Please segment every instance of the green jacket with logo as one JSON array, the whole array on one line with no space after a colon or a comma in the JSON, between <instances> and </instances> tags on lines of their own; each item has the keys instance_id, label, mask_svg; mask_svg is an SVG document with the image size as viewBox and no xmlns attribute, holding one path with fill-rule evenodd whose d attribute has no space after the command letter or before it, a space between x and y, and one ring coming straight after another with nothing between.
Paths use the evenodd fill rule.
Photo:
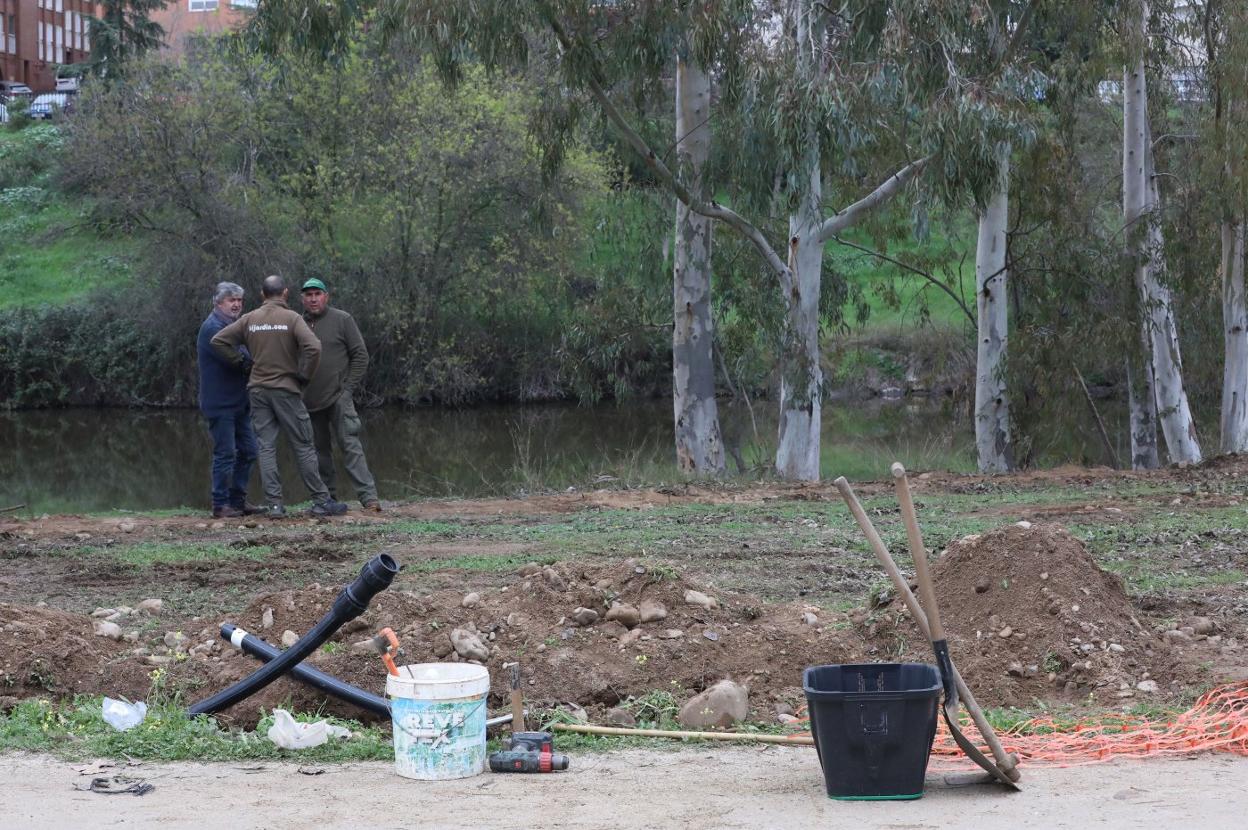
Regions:
<instances>
[{"instance_id":1,"label":"green jacket with logo","mask_svg":"<svg viewBox=\"0 0 1248 830\"><path fill-rule=\"evenodd\" d=\"M246 360L236 347L245 344L253 361L248 386L287 390L299 395L317 370L322 350L319 340L301 316L287 306L283 299L267 298L260 307L243 315L212 337L211 346L221 357L232 364L242 366Z\"/></svg>"}]
</instances>

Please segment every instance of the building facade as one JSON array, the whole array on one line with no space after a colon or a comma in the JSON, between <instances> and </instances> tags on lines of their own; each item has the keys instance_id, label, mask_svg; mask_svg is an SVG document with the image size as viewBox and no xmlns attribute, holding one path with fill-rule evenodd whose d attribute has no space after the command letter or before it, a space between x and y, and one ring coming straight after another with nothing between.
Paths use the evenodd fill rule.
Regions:
<instances>
[{"instance_id":1,"label":"building facade","mask_svg":"<svg viewBox=\"0 0 1248 830\"><path fill-rule=\"evenodd\" d=\"M247 22L257 6L258 0L169 0L168 4L151 15L153 21L161 25L165 32L165 49L174 54L181 54L185 52L188 39L200 34L214 34L236 29Z\"/></svg>"},{"instance_id":2,"label":"building facade","mask_svg":"<svg viewBox=\"0 0 1248 830\"><path fill-rule=\"evenodd\" d=\"M37 93L54 91L57 65L79 63L88 60L90 49L88 30L90 18L99 14L98 4L86 0L0 0L0 80L25 83Z\"/></svg>"}]
</instances>

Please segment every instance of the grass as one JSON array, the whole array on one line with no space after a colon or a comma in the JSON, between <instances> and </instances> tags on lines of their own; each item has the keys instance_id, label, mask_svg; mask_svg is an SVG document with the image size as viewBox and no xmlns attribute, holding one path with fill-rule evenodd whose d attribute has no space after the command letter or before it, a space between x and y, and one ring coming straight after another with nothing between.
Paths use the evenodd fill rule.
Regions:
<instances>
[{"instance_id":1,"label":"grass","mask_svg":"<svg viewBox=\"0 0 1248 830\"><path fill-rule=\"evenodd\" d=\"M213 561L227 561L233 559L244 559L261 560L273 551L271 547L263 545L236 547L217 543L195 542L147 542L131 545L109 546L80 548L79 552L108 556L121 562L137 566Z\"/></svg>"},{"instance_id":2,"label":"grass","mask_svg":"<svg viewBox=\"0 0 1248 830\"><path fill-rule=\"evenodd\" d=\"M405 571L420 573L456 569L489 572L514 570L527 563L533 561L543 564L550 564L558 560L553 556L535 557L527 555L506 555L494 556L484 555L482 556L464 556L441 559L424 560L404 566Z\"/></svg>"}]
</instances>

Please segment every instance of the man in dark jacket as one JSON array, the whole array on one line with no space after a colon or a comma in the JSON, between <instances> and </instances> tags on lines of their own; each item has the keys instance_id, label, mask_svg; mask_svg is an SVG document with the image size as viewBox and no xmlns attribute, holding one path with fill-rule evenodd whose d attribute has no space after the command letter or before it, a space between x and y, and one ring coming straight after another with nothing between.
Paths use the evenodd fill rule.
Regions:
<instances>
[{"instance_id":1,"label":"man in dark jacket","mask_svg":"<svg viewBox=\"0 0 1248 830\"><path fill-rule=\"evenodd\" d=\"M220 331L211 340L212 348L225 360L240 367L246 361L241 346L250 353L252 363L248 388L253 424L258 441L261 476L271 519L286 516L275 446L280 431L285 433L294 451L301 477L314 502L311 513L316 516L340 515L348 510L346 505L333 499L318 472L311 420L302 399L302 392L317 369L321 351L320 343L301 316L286 305L289 292L281 276L265 277L262 286L263 304Z\"/></svg>"},{"instance_id":2,"label":"man in dark jacket","mask_svg":"<svg viewBox=\"0 0 1248 830\"><path fill-rule=\"evenodd\" d=\"M213 336L240 316L243 305L244 290L233 282L221 282L216 287L213 310L201 325L197 340L197 356L199 372L199 406L206 420L213 442L212 481L212 515L216 518L234 518L257 512L245 499L250 473L257 456L257 446L250 419L246 366L249 356L244 353L242 366L236 366L222 359L210 346Z\"/></svg>"},{"instance_id":3,"label":"man in dark jacket","mask_svg":"<svg viewBox=\"0 0 1248 830\"><path fill-rule=\"evenodd\" d=\"M336 472L331 445L337 443L343 455L345 467L365 510L380 512L381 507L374 478L368 467L360 437L361 423L353 402L353 394L363 379L369 359L365 343L353 318L349 313L329 306L330 293L322 280L312 277L301 286L304 318L322 344L321 359L315 374L302 395L312 421L320 475L333 497L337 499L335 486Z\"/></svg>"}]
</instances>

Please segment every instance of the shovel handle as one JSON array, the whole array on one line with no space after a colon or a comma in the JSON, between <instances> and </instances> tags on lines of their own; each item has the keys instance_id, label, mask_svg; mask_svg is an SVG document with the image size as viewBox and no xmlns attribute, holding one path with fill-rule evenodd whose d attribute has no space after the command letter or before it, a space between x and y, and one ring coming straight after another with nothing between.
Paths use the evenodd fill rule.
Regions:
<instances>
[{"instance_id":1,"label":"shovel handle","mask_svg":"<svg viewBox=\"0 0 1248 830\"><path fill-rule=\"evenodd\" d=\"M844 477L838 477L834 483L858 524L878 560L890 577L904 603L924 635L930 640L932 636L927 617L910 589L907 581L896 565L849 483ZM1020 775L1017 769L1017 758L1004 750L995 733L957 669L953 666L953 674L957 689L963 702L996 760L998 765L1013 782L1019 780Z\"/></svg>"}]
</instances>

